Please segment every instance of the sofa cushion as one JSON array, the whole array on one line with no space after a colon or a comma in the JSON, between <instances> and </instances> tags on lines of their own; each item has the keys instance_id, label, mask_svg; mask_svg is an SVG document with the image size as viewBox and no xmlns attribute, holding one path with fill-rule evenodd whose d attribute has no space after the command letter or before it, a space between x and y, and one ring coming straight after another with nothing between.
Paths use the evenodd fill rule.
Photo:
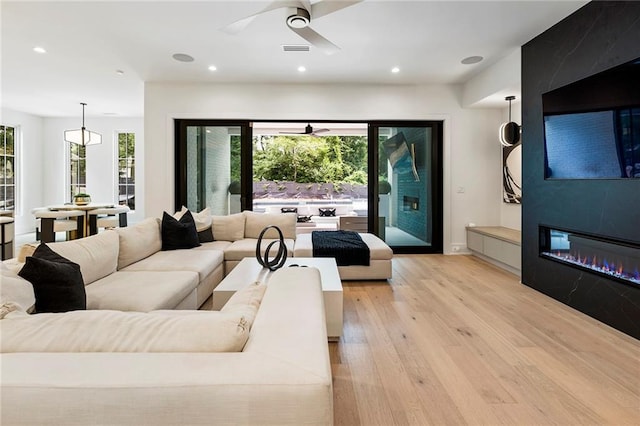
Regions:
<instances>
[{"instance_id":1,"label":"sofa cushion","mask_svg":"<svg viewBox=\"0 0 640 426\"><path fill-rule=\"evenodd\" d=\"M160 309L173 309L197 287L199 281L197 272L185 271L118 271L86 287L87 301L87 309L99 309L147 312Z\"/></svg>"},{"instance_id":2,"label":"sofa cushion","mask_svg":"<svg viewBox=\"0 0 640 426\"><path fill-rule=\"evenodd\" d=\"M258 213L250 211L244 211L246 218L244 234L245 238L253 238L257 239L264 228L268 226L277 226L282 231L284 238L296 240L296 228L297 214L290 213L278 214L272 214ZM278 234L276 230L270 230L265 233L264 238L278 239Z\"/></svg>"},{"instance_id":3,"label":"sofa cushion","mask_svg":"<svg viewBox=\"0 0 640 426\"><path fill-rule=\"evenodd\" d=\"M213 235L215 240L232 241L240 240L244 238L245 226L245 215L241 213L234 214L223 216L212 216L212 221Z\"/></svg>"},{"instance_id":4,"label":"sofa cushion","mask_svg":"<svg viewBox=\"0 0 640 426\"><path fill-rule=\"evenodd\" d=\"M164 211L161 225L162 241L162 250L167 250L188 249L196 247L200 245L193 217L189 210L178 220Z\"/></svg>"},{"instance_id":5,"label":"sofa cushion","mask_svg":"<svg viewBox=\"0 0 640 426\"><path fill-rule=\"evenodd\" d=\"M35 296L32 284L22 277L18 276L16 272L9 268L4 263L0 263L0 304L3 304L11 302L19 305L22 310L26 311L33 307L35 303Z\"/></svg>"},{"instance_id":6,"label":"sofa cushion","mask_svg":"<svg viewBox=\"0 0 640 426\"><path fill-rule=\"evenodd\" d=\"M223 263L223 251L206 250L198 250L200 251L184 249L186 250L160 251L146 258L127 267L122 271L190 271L199 273L199 281L203 280L216 268Z\"/></svg>"},{"instance_id":7,"label":"sofa cushion","mask_svg":"<svg viewBox=\"0 0 640 426\"><path fill-rule=\"evenodd\" d=\"M202 244L203 243L213 242L214 238L213 234L212 227L210 227L202 231L198 231L197 233L199 242Z\"/></svg>"},{"instance_id":8,"label":"sofa cushion","mask_svg":"<svg viewBox=\"0 0 640 426\"><path fill-rule=\"evenodd\" d=\"M233 242L226 250L225 248L224 257L225 261L239 261L246 257L255 257L258 238L245 238L245 239ZM293 252L295 241L291 239L284 239L288 252L289 256L293 256ZM263 238L261 248L261 254L263 255L269 243L277 240ZM276 255L278 248L276 243L271 249L271 258Z\"/></svg>"},{"instance_id":9,"label":"sofa cushion","mask_svg":"<svg viewBox=\"0 0 640 426\"><path fill-rule=\"evenodd\" d=\"M154 218L148 218L134 225L115 229L119 236L119 246L118 263L117 268L121 269L131 264L147 257L156 252L161 251L162 243L160 228L158 221Z\"/></svg>"},{"instance_id":10,"label":"sofa cushion","mask_svg":"<svg viewBox=\"0 0 640 426\"><path fill-rule=\"evenodd\" d=\"M24 267L20 271L18 275L32 283L35 296L35 308L37 313L48 312L65 312L73 310L86 309L86 300L85 287L79 265L63 257L52 250L45 244L41 244L35 251L32 256L27 257Z\"/></svg>"},{"instance_id":11,"label":"sofa cushion","mask_svg":"<svg viewBox=\"0 0 640 426\"><path fill-rule=\"evenodd\" d=\"M223 251L227 249L232 243L231 241L213 241L211 242L203 243L198 247L197 247L193 250L216 250Z\"/></svg>"},{"instance_id":12,"label":"sofa cushion","mask_svg":"<svg viewBox=\"0 0 640 426\"><path fill-rule=\"evenodd\" d=\"M52 250L64 257L78 264L80 267L85 286L95 281L116 271L117 267L119 251L119 238L117 233L110 230L98 234L84 238L69 241L47 244Z\"/></svg>"},{"instance_id":13,"label":"sofa cushion","mask_svg":"<svg viewBox=\"0 0 640 426\"><path fill-rule=\"evenodd\" d=\"M251 324L242 314L211 311L202 311L195 315L166 315L161 312L147 313L106 310L107 311L81 311L62 314L47 314L16 316L7 317L0 321L2 352L6 353L11 352L236 352L241 351L248 337Z\"/></svg>"}]
</instances>

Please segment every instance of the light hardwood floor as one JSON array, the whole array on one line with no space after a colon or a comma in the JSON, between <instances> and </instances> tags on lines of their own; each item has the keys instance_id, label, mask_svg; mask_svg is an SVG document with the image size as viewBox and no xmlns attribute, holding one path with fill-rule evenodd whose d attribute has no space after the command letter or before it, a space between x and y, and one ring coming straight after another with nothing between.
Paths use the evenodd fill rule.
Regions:
<instances>
[{"instance_id":1,"label":"light hardwood floor","mask_svg":"<svg viewBox=\"0 0 640 426\"><path fill-rule=\"evenodd\" d=\"M336 425L444 425L448 424L521 425L582 425L587 424L640 425L640 342L519 283L518 278L472 256L396 255L393 261L393 279L389 282L344 282L344 334L339 342L329 344L334 382L334 412Z\"/></svg>"}]
</instances>

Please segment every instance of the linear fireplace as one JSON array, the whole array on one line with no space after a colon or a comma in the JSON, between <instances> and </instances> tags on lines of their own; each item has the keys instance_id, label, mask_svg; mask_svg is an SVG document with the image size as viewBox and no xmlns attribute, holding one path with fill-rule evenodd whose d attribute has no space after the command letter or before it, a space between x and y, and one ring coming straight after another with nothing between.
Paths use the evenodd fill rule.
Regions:
<instances>
[{"instance_id":1,"label":"linear fireplace","mask_svg":"<svg viewBox=\"0 0 640 426\"><path fill-rule=\"evenodd\" d=\"M540 256L555 261L621 281L626 284L640 287L640 244L570 231L540 226Z\"/></svg>"}]
</instances>

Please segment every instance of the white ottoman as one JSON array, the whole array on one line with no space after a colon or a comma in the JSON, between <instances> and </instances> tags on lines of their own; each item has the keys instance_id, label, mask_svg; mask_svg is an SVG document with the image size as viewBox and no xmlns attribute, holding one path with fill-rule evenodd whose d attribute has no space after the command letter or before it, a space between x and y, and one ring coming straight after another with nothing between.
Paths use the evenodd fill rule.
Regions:
<instances>
[{"instance_id":1,"label":"white ottoman","mask_svg":"<svg viewBox=\"0 0 640 426\"><path fill-rule=\"evenodd\" d=\"M347 266L338 266L339 275L342 280L385 280L392 277L392 262L393 252L385 242L373 234L367 233L359 233L362 239L369 248L370 252L370 266L357 265ZM313 248L311 234L299 234L296 239L294 251L294 257L313 257Z\"/></svg>"}]
</instances>

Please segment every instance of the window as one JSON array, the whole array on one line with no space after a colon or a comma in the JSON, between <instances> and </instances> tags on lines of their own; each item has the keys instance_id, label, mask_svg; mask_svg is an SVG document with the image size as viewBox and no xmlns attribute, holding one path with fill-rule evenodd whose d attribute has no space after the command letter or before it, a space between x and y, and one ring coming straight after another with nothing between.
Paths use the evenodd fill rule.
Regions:
<instances>
[{"instance_id":1,"label":"window","mask_svg":"<svg viewBox=\"0 0 640 426\"><path fill-rule=\"evenodd\" d=\"M75 143L70 143L70 169L69 190L70 188L69 197L69 201L73 203L73 195L86 192L86 147Z\"/></svg>"},{"instance_id":2,"label":"window","mask_svg":"<svg viewBox=\"0 0 640 426\"><path fill-rule=\"evenodd\" d=\"M135 133L118 133L118 190L119 198L118 203L121 205L127 205L131 210L135 210Z\"/></svg>"},{"instance_id":3,"label":"window","mask_svg":"<svg viewBox=\"0 0 640 426\"><path fill-rule=\"evenodd\" d=\"M0 128L0 210L15 210L15 167L16 163L15 152L15 127L1 125Z\"/></svg>"}]
</instances>

